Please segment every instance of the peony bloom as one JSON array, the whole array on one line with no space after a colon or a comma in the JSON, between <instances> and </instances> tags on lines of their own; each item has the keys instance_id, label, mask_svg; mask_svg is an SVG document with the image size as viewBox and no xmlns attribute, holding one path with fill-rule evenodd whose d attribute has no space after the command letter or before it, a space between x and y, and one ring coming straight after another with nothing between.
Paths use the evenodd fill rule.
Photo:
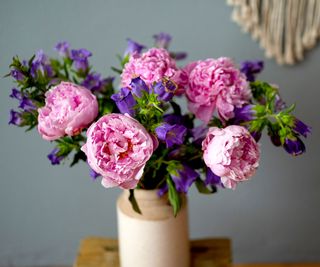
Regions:
<instances>
[{"instance_id":1,"label":"peony bloom","mask_svg":"<svg viewBox=\"0 0 320 267\"><path fill-rule=\"evenodd\" d=\"M172 79L178 83L174 78L175 77L179 80L181 79L179 73L180 72L177 67L175 62L170 56L167 50L160 48L152 48L146 52L141 55L134 53L130 58L129 62L125 66L123 72L121 76L121 83L122 87L129 87L132 79L139 76L149 87L155 82L159 82L165 76Z\"/></svg>"},{"instance_id":2,"label":"peony bloom","mask_svg":"<svg viewBox=\"0 0 320 267\"><path fill-rule=\"evenodd\" d=\"M60 84L49 90L46 94L45 106L39 109L38 124L38 131L43 138L47 140L54 140L67 135L72 136L78 134L82 129L87 127L96 117L98 113L98 103L95 96L87 89L85 88L69 82L61 82Z\"/></svg>"},{"instance_id":3,"label":"peony bloom","mask_svg":"<svg viewBox=\"0 0 320 267\"><path fill-rule=\"evenodd\" d=\"M217 111L222 120L227 120L234 117L234 107L240 108L251 100L251 92L245 75L238 70L232 60L228 58L219 58L217 59L208 59L191 63L183 70L188 73L189 81L186 91L187 97L189 101L188 107L196 116L196 117L205 122L209 122L215 110Z\"/></svg>"},{"instance_id":4,"label":"peony bloom","mask_svg":"<svg viewBox=\"0 0 320 267\"><path fill-rule=\"evenodd\" d=\"M95 172L102 175L102 185L107 188L118 186L125 189L130 189L135 188L143 173L144 166L151 156L154 150L154 146L152 137L140 123L128 115L116 114L109 114L103 116L96 122L91 125L87 131L87 143L81 148L87 156L88 163Z\"/></svg>"},{"instance_id":5,"label":"peony bloom","mask_svg":"<svg viewBox=\"0 0 320 267\"><path fill-rule=\"evenodd\" d=\"M235 189L237 183L247 180L252 176L253 176L259 164L260 153L258 145L247 129L241 126L234 125L221 129L214 127L210 127L205 139L202 144L202 149L204 153L203 157L206 165L209 167L214 174L220 176L222 184L227 188Z\"/></svg>"}]
</instances>

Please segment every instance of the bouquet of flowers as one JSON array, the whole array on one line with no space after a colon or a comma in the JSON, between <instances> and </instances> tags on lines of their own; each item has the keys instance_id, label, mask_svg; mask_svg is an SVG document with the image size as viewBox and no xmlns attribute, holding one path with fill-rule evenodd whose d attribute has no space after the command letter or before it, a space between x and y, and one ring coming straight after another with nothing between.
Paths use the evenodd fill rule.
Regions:
<instances>
[{"instance_id":1,"label":"bouquet of flowers","mask_svg":"<svg viewBox=\"0 0 320 267\"><path fill-rule=\"evenodd\" d=\"M292 115L295 105L287 106L279 94L279 89L276 85L256 80L256 75L263 70L263 61L244 61L239 68L230 58L223 57L216 59L210 58L189 63L183 67L178 67L176 62L186 57L186 53L169 51L170 35L162 32L154 36L156 46L144 52L146 47L128 38L128 47L123 56L119 56L120 68L112 68L120 77L120 90L116 90L113 84L115 77L104 78L89 65L89 57L93 54L85 49L71 49L67 42L59 42L55 48L60 55L59 59L48 57L41 49L27 61L14 57L8 75L14 78L16 85L12 90L10 97L19 101L18 111L11 109L9 123L30 130L36 126L42 138L55 143L54 148L48 156L53 165L59 164L69 158L72 166L82 160L88 163L93 180L101 177L102 185L107 188L118 187L130 190L130 201L135 211L141 212L134 196L134 189L158 189L159 196L166 195L176 215L181 207L181 195L186 193L194 183L200 193L210 194L216 192L218 187L235 189L238 183L248 180L253 176L259 164L260 152L258 142L265 127L273 145L282 147L290 154L296 156L305 152L305 147L301 139L310 133L310 127ZM186 99L189 112L184 112L179 104L181 98Z\"/></svg>"}]
</instances>

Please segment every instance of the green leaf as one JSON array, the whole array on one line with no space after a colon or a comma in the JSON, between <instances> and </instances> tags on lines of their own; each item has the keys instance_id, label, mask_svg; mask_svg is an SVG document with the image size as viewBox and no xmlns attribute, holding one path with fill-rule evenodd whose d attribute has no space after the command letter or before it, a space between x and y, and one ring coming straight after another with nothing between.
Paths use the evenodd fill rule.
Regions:
<instances>
[{"instance_id":1,"label":"green leaf","mask_svg":"<svg viewBox=\"0 0 320 267\"><path fill-rule=\"evenodd\" d=\"M174 216L176 217L181 208L182 204L181 198L174 185L174 183L170 176L168 176L166 180L168 185L168 193L169 201L171 205L173 208Z\"/></svg>"},{"instance_id":2,"label":"green leaf","mask_svg":"<svg viewBox=\"0 0 320 267\"><path fill-rule=\"evenodd\" d=\"M181 115L181 110L180 106L176 103L172 101L170 101L170 103L174 112L174 114L179 115Z\"/></svg>"},{"instance_id":3,"label":"green leaf","mask_svg":"<svg viewBox=\"0 0 320 267\"><path fill-rule=\"evenodd\" d=\"M199 193L206 194L211 194L215 192L214 190L209 190L211 189L207 188L203 180L199 178L197 178L195 182L196 187Z\"/></svg>"},{"instance_id":4,"label":"green leaf","mask_svg":"<svg viewBox=\"0 0 320 267\"><path fill-rule=\"evenodd\" d=\"M136 200L134 194L134 189L130 189L129 191L130 195L129 193L129 198L128 198L131 204L134 211L140 214L142 214L142 213Z\"/></svg>"},{"instance_id":5,"label":"green leaf","mask_svg":"<svg viewBox=\"0 0 320 267\"><path fill-rule=\"evenodd\" d=\"M115 72L119 74L122 74L122 70L118 69L114 67L111 67L111 69Z\"/></svg>"},{"instance_id":6,"label":"green leaf","mask_svg":"<svg viewBox=\"0 0 320 267\"><path fill-rule=\"evenodd\" d=\"M87 158L86 157L85 153L83 151L79 150L74 156L73 160L70 165L70 167L71 167L78 163L80 159L81 160L86 161Z\"/></svg>"}]
</instances>

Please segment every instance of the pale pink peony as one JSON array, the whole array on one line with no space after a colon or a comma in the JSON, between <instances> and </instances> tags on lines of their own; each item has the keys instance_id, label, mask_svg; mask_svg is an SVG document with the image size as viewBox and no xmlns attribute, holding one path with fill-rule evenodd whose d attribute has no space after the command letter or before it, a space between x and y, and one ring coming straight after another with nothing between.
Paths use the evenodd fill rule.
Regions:
<instances>
[{"instance_id":1,"label":"pale pink peony","mask_svg":"<svg viewBox=\"0 0 320 267\"><path fill-rule=\"evenodd\" d=\"M154 145L152 137L140 123L128 115L116 114L109 114L103 116L96 122L91 125L87 132L87 143L81 148L87 156L88 163L94 171L102 175L102 185L107 188L118 186L125 189L130 189L135 188L143 173L144 166L151 156L154 150Z\"/></svg>"},{"instance_id":2,"label":"pale pink peony","mask_svg":"<svg viewBox=\"0 0 320 267\"><path fill-rule=\"evenodd\" d=\"M240 72L236 67L232 60L228 58L220 58L216 59L207 59L202 61L192 62L183 69L188 75L189 79L189 83L186 90L186 94L189 101L188 106L189 110L196 115L196 117L207 123L212 117L215 110L217 111L222 120L227 120L234 117L234 113L233 111L235 107L241 107L251 99L251 92L247 81L245 75Z\"/></svg>"},{"instance_id":3,"label":"pale pink peony","mask_svg":"<svg viewBox=\"0 0 320 267\"><path fill-rule=\"evenodd\" d=\"M254 175L259 164L260 152L258 145L247 129L241 126L233 125L222 129L215 127L210 127L205 139L202 143L202 149L204 152L203 156L205 163L212 171L212 172L221 177L222 184L227 188L235 189L237 183L247 180Z\"/></svg>"},{"instance_id":4,"label":"pale pink peony","mask_svg":"<svg viewBox=\"0 0 320 267\"><path fill-rule=\"evenodd\" d=\"M83 128L86 128L96 117L98 113L98 103L95 96L87 89L78 85L68 82L62 82L45 93L45 106L38 110L38 131L43 138L47 140L54 140L67 135L71 136L79 134Z\"/></svg>"},{"instance_id":5,"label":"pale pink peony","mask_svg":"<svg viewBox=\"0 0 320 267\"><path fill-rule=\"evenodd\" d=\"M121 75L121 85L124 87L128 87L130 84L132 79L139 76L148 86L151 86L154 82L158 82L165 76L172 79L180 86L180 81L185 78L180 76L180 71L177 67L174 59L171 58L167 50L160 48L151 48L146 52L141 55L137 53L130 56L129 62L125 66Z\"/></svg>"}]
</instances>

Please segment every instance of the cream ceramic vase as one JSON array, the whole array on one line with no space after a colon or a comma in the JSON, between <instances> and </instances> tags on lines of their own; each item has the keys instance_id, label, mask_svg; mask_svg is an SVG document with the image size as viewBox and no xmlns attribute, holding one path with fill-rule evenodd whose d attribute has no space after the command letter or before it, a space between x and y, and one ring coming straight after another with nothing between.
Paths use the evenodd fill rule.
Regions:
<instances>
[{"instance_id":1,"label":"cream ceramic vase","mask_svg":"<svg viewBox=\"0 0 320 267\"><path fill-rule=\"evenodd\" d=\"M159 198L156 190L135 190L135 197L143 215L138 214L132 209L131 204L128 199L129 195L129 191L124 191L117 200L118 231L120 262L121 267L190 267L190 253L189 240L187 198L183 198L183 206L176 218L174 217L172 208L168 203L167 198Z\"/></svg>"}]
</instances>

